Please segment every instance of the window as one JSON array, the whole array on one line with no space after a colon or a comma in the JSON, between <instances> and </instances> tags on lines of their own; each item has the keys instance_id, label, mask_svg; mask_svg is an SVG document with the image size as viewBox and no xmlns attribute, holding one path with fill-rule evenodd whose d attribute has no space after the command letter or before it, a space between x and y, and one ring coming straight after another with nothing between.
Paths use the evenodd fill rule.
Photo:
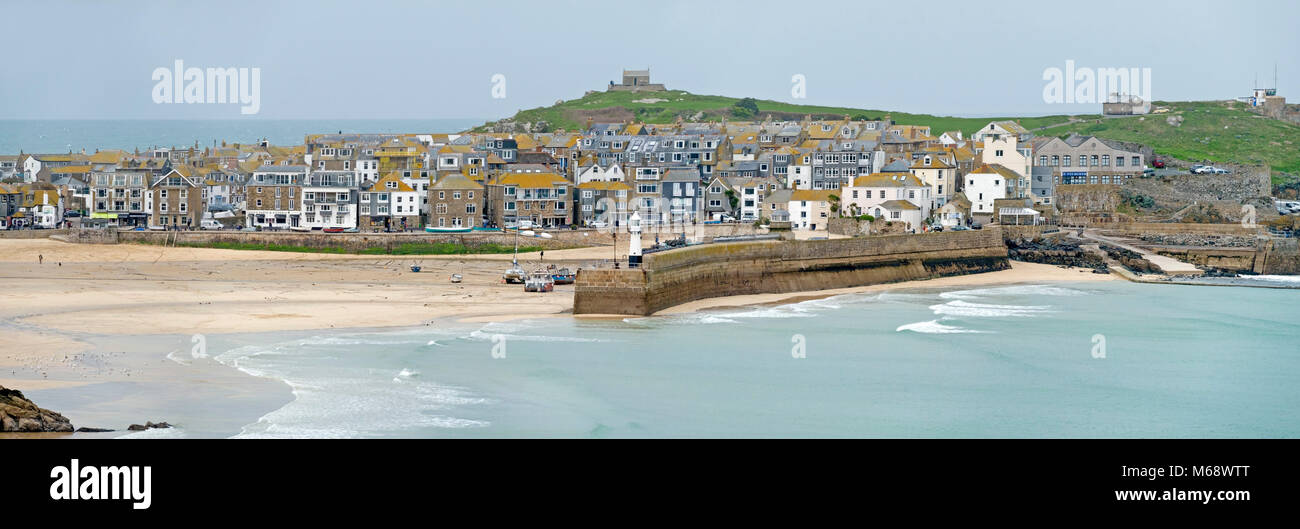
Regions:
<instances>
[{"instance_id":1,"label":"window","mask_svg":"<svg viewBox=\"0 0 1300 529\"><path fill-rule=\"evenodd\" d=\"M1140 156L1132 156L1131 158L1131 162L1132 166L1137 167L1141 166Z\"/></svg>"},{"instance_id":2,"label":"window","mask_svg":"<svg viewBox=\"0 0 1300 529\"><path fill-rule=\"evenodd\" d=\"M1110 165L1110 156L1108 155L1102 155L1101 158L1101 162L1102 160L1101 166L1105 167L1109 167Z\"/></svg>"},{"instance_id":3,"label":"window","mask_svg":"<svg viewBox=\"0 0 1300 529\"><path fill-rule=\"evenodd\" d=\"M1071 156L1069 155L1064 155L1063 158L1062 166L1065 167L1071 167Z\"/></svg>"}]
</instances>

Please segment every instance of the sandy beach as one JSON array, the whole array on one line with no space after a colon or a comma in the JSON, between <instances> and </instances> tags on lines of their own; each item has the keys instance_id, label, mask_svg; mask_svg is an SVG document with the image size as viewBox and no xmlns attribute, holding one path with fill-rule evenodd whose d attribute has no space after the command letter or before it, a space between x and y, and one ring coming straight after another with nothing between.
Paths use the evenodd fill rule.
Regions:
<instances>
[{"instance_id":1,"label":"sandy beach","mask_svg":"<svg viewBox=\"0 0 1300 529\"><path fill-rule=\"evenodd\" d=\"M18 240L0 239L0 328L6 337L0 351L0 384L30 392L42 405L68 413L79 425L123 427L132 415L119 409L139 409L135 422L169 420L163 413L181 411L174 393L200 394L214 398L236 397L249 403L246 416L212 418L211 431L229 431L239 420L256 421L258 409L289 399L287 388L243 374L207 360L184 365L166 358L169 353L188 353L194 335L202 335L210 348L251 336L277 336L343 329L408 327L446 322L489 322L523 318L572 317L573 286L561 285L548 295L526 294L519 285L504 285L499 278L511 255L435 256L363 256L123 245L82 245L42 239ZM667 314L749 305L784 303L848 293L910 288L962 287L1033 282L1114 280L1113 276L1054 266L1013 262L1011 270L920 281L811 292L738 296L695 301L661 312ZM545 262L576 266L612 257L610 247L546 251ZM541 254L519 254L525 269L541 264ZM452 272L465 276L459 285L448 282ZM423 266L421 273L410 272L412 263Z\"/></svg>"}]
</instances>

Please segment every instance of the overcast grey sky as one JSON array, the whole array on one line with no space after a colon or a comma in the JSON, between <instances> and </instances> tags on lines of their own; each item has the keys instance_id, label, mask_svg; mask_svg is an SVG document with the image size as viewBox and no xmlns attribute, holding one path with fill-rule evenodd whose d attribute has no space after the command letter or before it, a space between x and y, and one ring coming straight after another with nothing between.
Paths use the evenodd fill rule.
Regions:
<instances>
[{"instance_id":1,"label":"overcast grey sky","mask_svg":"<svg viewBox=\"0 0 1300 529\"><path fill-rule=\"evenodd\" d=\"M602 88L624 68L650 68L654 80L690 92L791 101L791 75L802 74L808 79L805 103L955 115L1030 114L1098 112L1098 105L1054 105L1043 102L1044 68L1064 68L1066 59L1088 67L1151 67L1153 98L1162 100L1225 99L1248 94L1257 73L1261 84L1270 84L1276 62L1281 94L1300 101L1300 1L969 1L678 1L306 2L72 2L52 0L5 6L5 62L0 71L0 119L191 118L495 118ZM179 59L198 67L256 67L261 69L261 112L241 117L237 105L159 105L152 102L152 71ZM491 78L498 73L506 75L506 98L491 98Z\"/></svg>"}]
</instances>

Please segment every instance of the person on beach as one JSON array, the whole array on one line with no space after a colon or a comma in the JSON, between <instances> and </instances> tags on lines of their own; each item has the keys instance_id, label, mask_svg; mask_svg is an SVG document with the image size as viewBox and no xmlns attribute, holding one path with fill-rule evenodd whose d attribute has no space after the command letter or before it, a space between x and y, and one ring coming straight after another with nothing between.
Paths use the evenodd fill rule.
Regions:
<instances>
[{"instance_id":1,"label":"person on beach","mask_svg":"<svg viewBox=\"0 0 1300 529\"><path fill-rule=\"evenodd\" d=\"M39 264L43 264L43 254L38 254L38 262Z\"/></svg>"}]
</instances>

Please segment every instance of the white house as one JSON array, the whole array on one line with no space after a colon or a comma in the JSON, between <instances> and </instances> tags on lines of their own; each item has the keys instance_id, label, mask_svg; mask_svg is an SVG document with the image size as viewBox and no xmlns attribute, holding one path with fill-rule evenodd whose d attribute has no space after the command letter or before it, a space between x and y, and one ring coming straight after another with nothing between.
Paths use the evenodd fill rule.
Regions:
<instances>
[{"instance_id":1,"label":"white house","mask_svg":"<svg viewBox=\"0 0 1300 529\"><path fill-rule=\"evenodd\" d=\"M327 170L311 172L307 177L307 182L303 187L300 213L302 220L300 226L310 228L357 228L356 194L354 190L357 183L356 173L352 171Z\"/></svg>"},{"instance_id":2,"label":"white house","mask_svg":"<svg viewBox=\"0 0 1300 529\"><path fill-rule=\"evenodd\" d=\"M894 200L903 200L915 205L922 219L929 218L931 210L931 188L917 176L906 172L883 172L857 176L850 187L840 190L842 212L849 215L870 215L877 218L884 217L888 218L888 209L881 206L886 202ZM894 210L902 211L901 206L894 204Z\"/></svg>"},{"instance_id":3,"label":"white house","mask_svg":"<svg viewBox=\"0 0 1300 529\"><path fill-rule=\"evenodd\" d=\"M816 190L799 189L791 191L787 207L792 229L816 231L820 230L824 231L828 229L830 214L830 195L835 194L837 190Z\"/></svg>"},{"instance_id":4,"label":"white house","mask_svg":"<svg viewBox=\"0 0 1300 529\"><path fill-rule=\"evenodd\" d=\"M1033 152L1032 144L1026 141L1022 142L1015 136L988 136L983 144L982 148L979 152L980 162L984 164L999 165L1013 171L1017 176L1008 187L1008 196L1017 198L1027 196L1030 191L1030 177L1032 173Z\"/></svg>"},{"instance_id":5,"label":"white house","mask_svg":"<svg viewBox=\"0 0 1300 529\"><path fill-rule=\"evenodd\" d=\"M1003 166L996 164L984 164L966 175L964 192L971 205L971 215L980 217L986 220L991 218L994 214L994 200L1008 198L1008 187L1019 178L1018 174Z\"/></svg>"},{"instance_id":6,"label":"white house","mask_svg":"<svg viewBox=\"0 0 1300 529\"><path fill-rule=\"evenodd\" d=\"M971 135L971 139L976 142L985 141L988 137L997 136L1012 136L1018 138L1029 136L1029 131L1017 122L1010 120L991 122L980 130Z\"/></svg>"}]
</instances>

